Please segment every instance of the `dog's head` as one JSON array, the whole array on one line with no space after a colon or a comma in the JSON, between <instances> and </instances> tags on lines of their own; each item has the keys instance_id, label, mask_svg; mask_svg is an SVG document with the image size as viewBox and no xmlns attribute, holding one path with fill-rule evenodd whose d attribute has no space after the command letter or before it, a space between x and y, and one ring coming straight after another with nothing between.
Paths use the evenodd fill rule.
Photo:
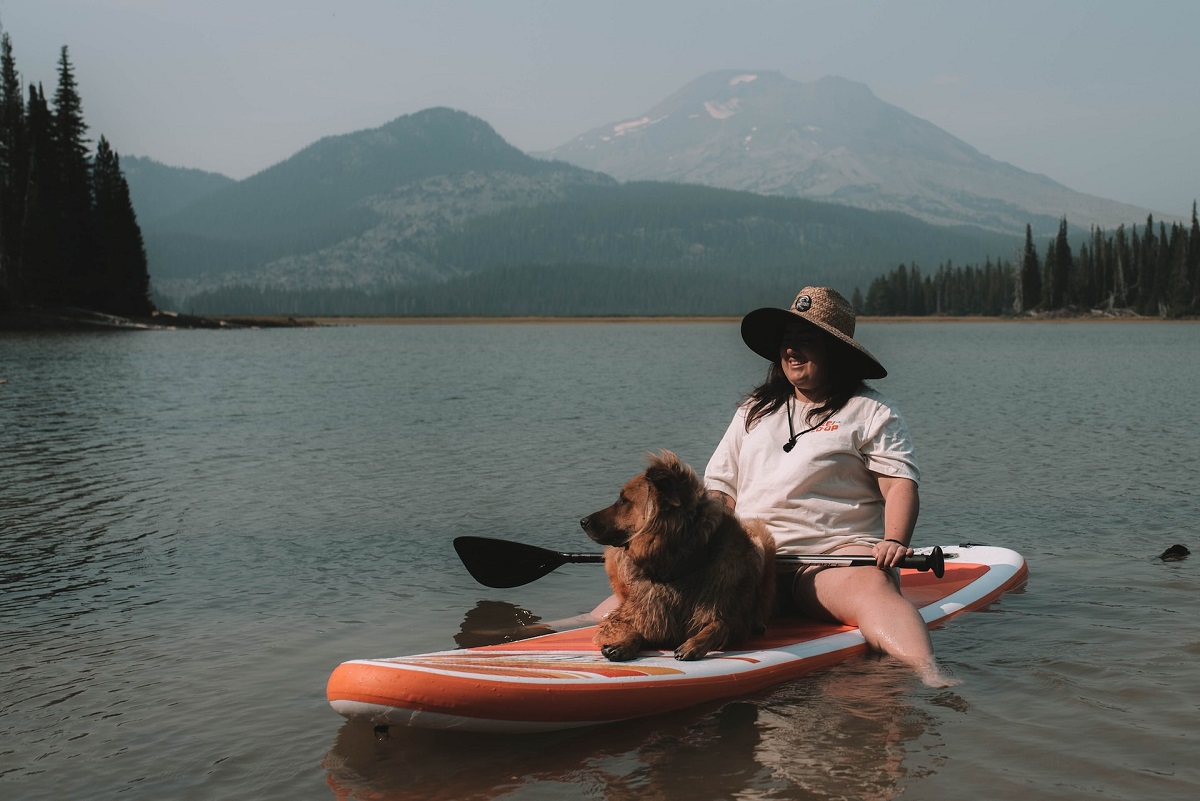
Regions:
<instances>
[{"instance_id":1,"label":"dog's head","mask_svg":"<svg viewBox=\"0 0 1200 801\"><path fill-rule=\"evenodd\" d=\"M650 457L647 469L624 485L616 502L583 518L580 523L587 535L598 544L626 548L639 537L653 536L669 531L682 531L696 515L698 507L705 499L703 485L694 471L669 450Z\"/></svg>"}]
</instances>

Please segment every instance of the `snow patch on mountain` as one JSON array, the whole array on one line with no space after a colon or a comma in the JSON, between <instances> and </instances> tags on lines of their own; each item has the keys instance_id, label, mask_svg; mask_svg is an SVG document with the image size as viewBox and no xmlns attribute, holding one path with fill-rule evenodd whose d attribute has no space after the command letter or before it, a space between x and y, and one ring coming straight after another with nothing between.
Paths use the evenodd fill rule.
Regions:
<instances>
[{"instance_id":1,"label":"snow patch on mountain","mask_svg":"<svg viewBox=\"0 0 1200 801\"><path fill-rule=\"evenodd\" d=\"M736 97L725 103L719 103L712 101L705 101L704 108L712 118L720 120L729 118L738 112L739 101Z\"/></svg>"},{"instance_id":2,"label":"snow patch on mountain","mask_svg":"<svg viewBox=\"0 0 1200 801\"><path fill-rule=\"evenodd\" d=\"M642 127L656 124L666 119L666 115L656 119L652 119L648 116L644 116L639 119L620 123L613 126L613 136L622 136L629 132ZM611 137L603 137L604 141L609 141Z\"/></svg>"}]
</instances>

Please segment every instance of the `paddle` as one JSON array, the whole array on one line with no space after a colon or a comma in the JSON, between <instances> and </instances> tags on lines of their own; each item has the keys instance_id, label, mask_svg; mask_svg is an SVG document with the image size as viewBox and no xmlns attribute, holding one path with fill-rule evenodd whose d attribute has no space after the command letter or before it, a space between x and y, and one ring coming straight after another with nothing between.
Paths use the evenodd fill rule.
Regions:
<instances>
[{"instance_id":1,"label":"paddle","mask_svg":"<svg viewBox=\"0 0 1200 801\"><path fill-rule=\"evenodd\" d=\"M510 588L530 583L569 563L603 563L603 553L563 553L522 543L484 537L462 536L452 542L467 571L480 583L491 588ZM784 565L863 566L875 566L874 557L818 554L776 554L776 563ZM944 557L940 547L934 547L931 554L907 557L900 563L900 567L930 571L940 579L944 574Z\"/></svg>"}]
</instances>

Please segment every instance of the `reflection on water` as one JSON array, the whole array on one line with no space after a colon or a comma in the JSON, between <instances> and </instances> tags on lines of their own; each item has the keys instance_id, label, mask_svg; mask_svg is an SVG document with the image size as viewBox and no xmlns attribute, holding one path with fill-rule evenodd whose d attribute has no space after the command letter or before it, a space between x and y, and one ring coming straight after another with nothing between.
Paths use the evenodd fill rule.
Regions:
<instances>
[{"instance_id":1,"label":"reflection on water","mask_svg":"<svg viewBox=\"0 0 1200 801\"><path fill-rule=\"evenodd\" d=\"M515 641L551 632L555 629L545 624L538 625L541 618L532 612L503 601L481 600L467 612L454 639L458 647L467 648Z\"/></svg>"},{"instance_id":2,"label":"reflection on water","mask_svg":"<svg viewBox=\"0 0 1200 801\"><path fill-rule=\"evenodd\" d=\"M341 798L388 800L554 797L554 786L562 797L603 798L612 800L759 797L809 799L831 798L890 799L900 796L907 781L919 779L924 769L908 769L905 757L922 737L936 736L933 722L907 694L910 687L903 667L889 662L859 661L743 701L597 729L516 737L391 729L383 734L365 722L345 722L324 762L330 785ZM952 693L942 693L931 701L952 707L964 703Z\"/></svg>"}]
</instances>

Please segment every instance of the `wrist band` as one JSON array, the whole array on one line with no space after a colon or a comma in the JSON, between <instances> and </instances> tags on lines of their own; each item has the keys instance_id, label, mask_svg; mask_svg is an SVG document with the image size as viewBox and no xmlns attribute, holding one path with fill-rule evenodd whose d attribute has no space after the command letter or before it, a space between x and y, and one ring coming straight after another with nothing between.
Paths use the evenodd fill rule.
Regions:
<instances>
[{"instance_id":1,"label":"wrist band","mask_svg":"<svg viewBox=\"0 0 1200 801\"><path fill-rule=\"evenodd\" d=\"M905 543L893 538L887 538L883 541L887 542L891 542L899 544L903 547L908 548L909 546Z\"/></svg>"}]
</instances>

